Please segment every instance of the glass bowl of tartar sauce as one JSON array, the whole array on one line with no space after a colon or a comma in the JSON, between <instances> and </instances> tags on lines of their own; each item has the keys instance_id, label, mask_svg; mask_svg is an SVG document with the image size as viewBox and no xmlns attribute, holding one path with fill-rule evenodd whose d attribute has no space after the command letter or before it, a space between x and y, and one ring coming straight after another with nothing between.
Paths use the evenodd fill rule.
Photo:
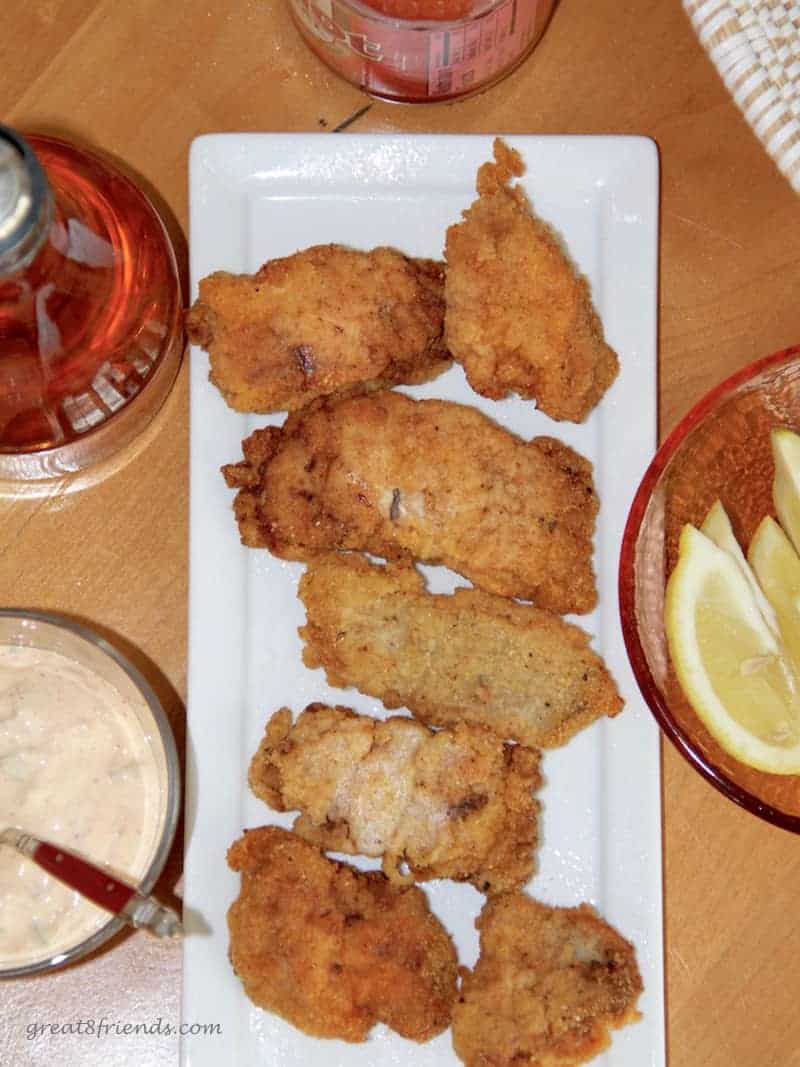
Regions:
<instances>
[{"instance_id":1,"label":"glass bowl of tartar sauce","mask_svg":"<svg viewBox=\"0 0 800 1067\"><path fill-rule=\"evenodd\" d=\"M0 609L0 827L17 827L78 854L149 894L160 874L172 844L180 806L180 770L172 731L160 702L143 676L120 652L93 631L70 620L41 612ZM125 921L92 904L10 847L0 847L0 978L16 977L57 968L93 951L120 930Z\"/></svg>"}]
</instances>

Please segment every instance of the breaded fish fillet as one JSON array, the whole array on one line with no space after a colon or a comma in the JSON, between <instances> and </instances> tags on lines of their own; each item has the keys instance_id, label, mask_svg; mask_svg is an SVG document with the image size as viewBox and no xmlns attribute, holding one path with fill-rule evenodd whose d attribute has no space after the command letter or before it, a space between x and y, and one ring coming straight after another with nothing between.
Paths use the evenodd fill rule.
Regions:
<instances>
[{"instance_id":1,"label":"breaded fish fillet","mask_svg":"<svg viewBox=\"0 0 800 1067\"><path fill-rule=\"evenodd\" d=\"M361 1042L379 1020L411 1040L426 1041L448 1027L456 991L457 957L450 937L428 907L425 895L416 886L398 887L379 872L364 873L325 858L315 846L276 826L247 831L228 851L228 865L242 874L241 891L228 913L231 962L253 1004L276 1013L309 1035Z\"/></svg>"},{"instance_id":2,"label":"breaded fish fillet","mask_svg":"<svg viewBox=\"0 0 800 1067\"><path fill-rule=\"evenodd\" d=\"M439 727L465 722L486 724L500 735L534 747L557 747L600 716L617 714L624 704L601 658L590 647L586 632L543 610L472 589L458 588L453 595L429 595L419 572L410 564L373 565L361 556L331 553L312 560L298 587L307 611L307 625L298 631L306 643L303 657L307 667L324 667L330 685L355 688L381 699L387 707L407 706L417 718Z\"/></svg>"},{"instance_id":3,"label":"breaded fish fillet","mask_svg":"<svg viewBox=\"0 0 800 1067\"><path fill-rule=\"evenodd\" d=\"M249 782L254 793L277 811L301 810L293 831L322 848L383 858L384 874L399 883L440 877L470 882L484 894L507 891L525 885L533 870L539 805L532 793L540 786L539 753L523 746L504 744L490 729L467 723L435 733L412 719L395 717L380 721L345 708L311 704L293 724L290 710L283 708L270 718L264 737L250 765ZM400 871L407 864L411 874Z\"/></svg>"},{"instance_id":4,"label":"breaded fish fillet","mask_svg":"<svg viewBox=\"0 0 800 1067\"><path fill-rule=\"evenodd\" d=\"M493 898L485 905L476 923L480 931L480 957L473 972L463 971L459 1001L453 1010L453 1045L466 1067L572 1067L591 1059L610 1044L609 1030L639 1019L635 1004L643 988L632 945L585 904L577 908L551 908L519 892Z\"/></svg>"},{"instance_id":5,"label":"breaded fish fillet","mask_svg":"<svg viewBox=\"0 0 800 1067\"><path fill-rule=\"evenodd\" d=\"M301 408L314 398L366 383L372 386L426 381L441 372L450 362L443 343L443 266L432 261L411 259L385 246L366 253L332 244L311 247L293 255L265 263L254 276L217 272L199 281L199 297L186 316L188 338L208 351L211 365L210 377L231 407L239 411L262 412Z\"/></svg>"},{"instance_id":6,"label":"breaded fish fillet","mask_svg":"<svg viewBox=\"0 0 800 1067\"><path fill-rule=\"evenodd\" d=\"M593 487L591 464L569 447L547 436L524 442L472 408L438 399L417 401L394 391L322 399L288 418L282 428L259 429L243 442L244 462L222 468L228 485L240 489L234 505L242 539L246 545L266 547L282 558L305 560L332 548L362 550L386 557L410 557L447 565L493 593L535 601L542 607L559 613L586 612L595 605L596 593L591 559L593 530L598 503Z\"/></svg>"},{"instance_id":7,"label":"breaded fish fillet","mask_svg":"<svg viewBox=\"0 0 800 1067\"><path fill-rule=\"evenodd\" d=\"M582 422L617 376L618 357L604 341L602 326L592 305L586 280L577 275L553 229L533 214L522 188L508 184L512 176L525 172L519 154L497 139L494 144L495 163L485 163L479 170L477 184L479 197L465 213L463 221L448 228L445 253L447 262L445 338L453 358L462 363L471 386L482 395L499 400L510 392L537 401L540 409L555 419Z\"/></svg>"}]
</instances>

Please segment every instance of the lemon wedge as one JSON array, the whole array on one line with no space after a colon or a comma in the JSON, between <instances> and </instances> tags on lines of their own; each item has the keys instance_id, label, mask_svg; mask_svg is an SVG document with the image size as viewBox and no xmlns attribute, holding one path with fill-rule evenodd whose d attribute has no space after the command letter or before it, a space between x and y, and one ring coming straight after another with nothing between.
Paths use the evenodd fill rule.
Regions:
<instances>
[{"instance_id":1,"label":"lemon wedge","mask_svg":"<svg viewBox=\"0 0 800 1067\"><path fill-rule=\"evenodd\" d=\"M665 626L671 657L680 683L693 708L723 748L739 760L758 769L777 774L800 774L800 703L794 674L786 660L782 645L762 615L752 588L731 555L694 527L686 525L681 533L678 562L666 585Z\"/></svg>"},{"instance_id":2,"label":"lemon wedge","mask_svg":"<svg viewBox=\"0 0 800 1067\"><path fill-rule=\"evenodd\" d=\"M774 462L773 500L780 523L793 544L796 551L800 552L800 436L787 428L778 428L771 431L771 444Z\"/></svg>"},{"instance_id":3,"label":"lemon wedge","mask_svg":"<svg viewBox=\"0 0 800 1067\"><path fill-rule=\"evenodd\" d=\"M774 609L784 644L793 661L796 670L800 670L800 558L783 530L771 517L765 517L757 528L748 550L748 559L767 598Z\"/></svg>"},{"instance_id":4,"label":"lemon wedge","mask_svg":"<svg viewBox=\"0 0 800 1067\"><path fill-rule=\"evenodd\" d=\"M717 546L725 551L732 557L750 586L762 615L776 637L781 633L775 607L761 586L745 556L734 533L729 517L721 501L717 499L707 514L700 529L702 533L711 539Z\"/></svg>"}]
</instances>

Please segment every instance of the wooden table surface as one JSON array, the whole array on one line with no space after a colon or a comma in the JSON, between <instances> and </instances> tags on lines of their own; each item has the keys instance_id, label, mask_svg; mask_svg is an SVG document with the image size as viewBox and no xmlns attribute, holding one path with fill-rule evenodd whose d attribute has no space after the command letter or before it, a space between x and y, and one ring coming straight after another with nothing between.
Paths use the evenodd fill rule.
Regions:
<instances>
[{"instance_id":1,"label":"wooden table surface","mask_svg":"<svg viewBox=\"0 0 800 1067\"><path fill-rule=\"evenodd\" d=\"M754 358L799 341L800 204L746 125L695 38L679 0L561 0L541 45L511 78L469 102L413 108L374 103L350 128L370 132L646 133L657 141L661 154L660 429L662 436L711 385ZM328 131L370 101L328 72L298 39L281 0L229 0L225 3L94 0L5 0L0 53L0 120L28 129L65 135L111 152L137 173L168 219L184 269L186 264L187 154L192 137L207 131ZM800 873L800 849L794 838L739 810L702 781L669 746L664 748L663 765L667 1007L670 1067L789 1067L800 1064L800 1015L796 1008L800 924L793 919ZM182 745L186 686L188 393L186 367L148 439L120 473L76 494L61 486L42 498L0 501L0 604L58 610L89 621L129 651L163 697ZM177 1065L181 977L181 949L129 935L102 953L59 974L0 985L0 1063L11 1065ZM151 1036L29 1036L30 1025L102 1018L113 1024L145 1020L158 1029ZM168 892L180 874L180 840L160 884Z\"/></svg>"}]
</instances>

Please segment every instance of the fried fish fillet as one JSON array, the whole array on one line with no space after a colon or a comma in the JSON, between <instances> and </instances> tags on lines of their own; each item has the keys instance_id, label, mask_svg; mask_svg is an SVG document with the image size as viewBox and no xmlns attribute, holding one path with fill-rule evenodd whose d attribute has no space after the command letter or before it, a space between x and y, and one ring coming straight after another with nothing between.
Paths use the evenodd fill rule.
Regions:
<instances>
[{"instance_id":1,"label":"fried fish fillet","mask_svg":"<svg viewBox=\"0 0 800 1067\"><path fill-rule=\"evenodd\" d=\"M307 624L298 631L306 644L302 658L309 668L324 667L330 685L355 688L380 699L389 708L405 706L421 721L440 727L466 722L484 724L500 735L530 746L551 748L565 743L578 731L603 715L615 716L624 704L601 657L589 647L589 634L546 611L473 589L459 588L452 596L428 594L421 574L409 563L375 566L359 555L330 553L313 559L299 584L299 595L306 608Z\"/></svg>"},{"instance_id":2,"label":"fried fish fillet","mask_svg":"<svg viewBox=\"0 0 800 1067\"><path fill-rule=\"evenodd\" d=\"M208 351L211 365L210 377L231 407L239 411L262 412L301 408L315 397L341 391L361 382L373 386L426 381L440 373L450 362L443 343L443 266L430 260L410 259L393 249L384 247L365 252L331 244L311 247L288 257L268 261L253 275L216 272L200 281L199 297L186 316L188 338Z\"/></svg>"},{"instance_id":3,"label":"fried fish fillet","mask_svg":"<svg viewBox=\"0 0 800 1067\"><path fill-rule=\"evenodd\" d=\"M292 725L291 712L285 708L275 713L267 724L265 735L250 765L249 782L253 792L277 811L301 810L293 831L324 849L383 858L383 871L391 880L406 883L415 879L445 878L470 882L483 893L504 892L525 885L533 872L539 805L533 794L541 783L538 752L523 746L505 744L485 726L466 724L435 732L411 719L398 717L381 720L356 714L348 708L311 704Z\"/></svg>"},{"instance_id":4,"label":"fried fish fillet","mask_svg":"<svg viewBox=\"0 0 800 1067\"><path fill-rule=\"evenodd\" d=\"M598 505L589 461L559 441L545 436L526 443L472 408L441 400L415 400L394 391L322 399L288 418L282 428L259 429L243 442L244 461L222 468L228 485L239 489L234 508L244 544L265 547L283 558L305 560L332 548L362 550L384 557L410 557L447 565L490 592L528 600L557 613L590 611L596 601L591 542Z\"/></svg>"},{"instance_id":5,"label":"fried fish fillet","mask_svg":"<svg viewBox=\"0 0 800 1067\"><path fill-rule=\"evenodd\" d=\"M467 1067L575 1067L595 1056L610 1044L609 1030L639 1019L635 1004L643 988L632 945L585 904L577 908L551 908L519 892L489 899L476 922L480 932L480 956L474 971L462 971L461 994L453 1012L453 1042L455 1050Z\"/></svg>"},{"instance_id":6,"label":"fried fish fillet","mask_svg":"<svg viewBox=\"0 0 800 1067\"><path fill-rule=\"evenodd\" d=\"M425 895L416 886L398 887L379 872L362 872L324 857L316 847L285 830L271 826L247 831L228 851L228 865L242 874L240 894L228 911L231 962L253 1004L276 1013L309 1035L363 1042L374 1024L381 1021L405 1037L424 1042L448 1027L456 991L457 957L450 937L428 907Z\"/></svg>"},{"instance_id":7,"label":"fried fish fillet","mask_svg":"<svg viewBox=\"0 0 800 1067\"><path fill-rule=\"evenodd\" d=\"M495 163L485 163L479 170L477 184L479 197L463 215L463 221L448 228L446 240L445 338L453 358L462 363L471 386L482 395L499 400L510 392L537 401L540 409L557 420L583 421L618 374L618 357L604 341L602 326L592 304L586 280L577 275L553 229L533 214L522 188L508 184L512 176L525 172L519 155L498 138L494 144Z\"/></svg>"}]
</instances>

